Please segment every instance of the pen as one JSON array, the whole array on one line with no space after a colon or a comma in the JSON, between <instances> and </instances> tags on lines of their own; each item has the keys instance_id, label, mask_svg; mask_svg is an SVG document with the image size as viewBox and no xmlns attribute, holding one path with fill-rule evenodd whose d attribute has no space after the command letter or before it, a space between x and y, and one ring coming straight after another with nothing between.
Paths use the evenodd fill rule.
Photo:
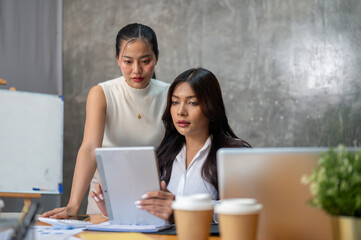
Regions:
<instances>
[{"instance_id":1,"label":"pen","mask_svg":"<svg viewBox=\"0 0 361 240\"><path fill-rule=\"evenodd\" d=\"M39 188L34 188L33 186L32 190L35 191L51 191L51 190Z\"/></svg>"}]
</instances>

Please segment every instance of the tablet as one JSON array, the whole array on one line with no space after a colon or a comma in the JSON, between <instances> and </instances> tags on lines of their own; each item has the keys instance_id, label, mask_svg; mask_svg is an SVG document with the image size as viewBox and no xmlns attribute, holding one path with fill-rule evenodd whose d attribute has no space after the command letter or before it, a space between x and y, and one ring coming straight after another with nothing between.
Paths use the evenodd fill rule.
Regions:
<instances>
[{"instance_id":1,"label":"tablet","mask_svg":"<svg viewBox=\"0 0 361 240\"><path fill-rule=\"evenodd\" d=\"M95 151L96 159L104 193L104 197L108 214L109 220L111 224L128 225L134 224L141 225L161 225L166 222L144 210L136 208L135 201L140 200L142 195L150 191L160 190L160 183L158 166L154 147L119 147L117 148L97 148Z\"/></svg>"}]
</instances>

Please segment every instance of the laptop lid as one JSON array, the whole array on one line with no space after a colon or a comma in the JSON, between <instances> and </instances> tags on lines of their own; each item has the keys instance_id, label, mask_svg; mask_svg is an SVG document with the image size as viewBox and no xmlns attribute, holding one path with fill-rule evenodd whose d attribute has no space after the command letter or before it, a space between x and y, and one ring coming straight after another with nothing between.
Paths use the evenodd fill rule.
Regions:
<instances>
[{"instance_id":1,"label":"laptop lid","mask_svg":"<svg viewBox=\"0 0 361 240\"><path fill-rule=\"evenodd\" d=\"M120 147L118 148L97 148L95 151L96 159L103 189L105 201L110 223L126 225L134 224L143 225L164 225L165 221L151 214L144 210L138 209L135 204L135 201L139 200L144 193L151 191L155 191L160 189L160 184L158 168L154 147Z\"/></svg>"},{"instance_id":2,"label":"laptop lid","mask_svg":"<svg viewBox=\"0 0 361 240\"><path fill-rule=\"evenodd\" d=\"M306 203L312 196L308 186L301 183L302 176L306 174L310 175L313 167L316 165L319 154L328 150L327 148L280 148L236 149L220 149L217 153L217 161L219 188L220 198L254 198L263 205L260 217L258 232L258 239L280 240L299 239L332 239L331 221L329 216L322 210L311 207Z\"/></svg>"}]
</instances>

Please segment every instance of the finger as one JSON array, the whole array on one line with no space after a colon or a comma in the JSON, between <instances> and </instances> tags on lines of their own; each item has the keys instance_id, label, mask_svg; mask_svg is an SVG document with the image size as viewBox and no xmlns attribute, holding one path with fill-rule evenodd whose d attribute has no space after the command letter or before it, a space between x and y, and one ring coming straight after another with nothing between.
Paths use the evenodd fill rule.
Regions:
<instances>
[{"instance_id":1,"label":"finger","mask_svg":"<svg viewBox=\"0 0 361 240\"><path fill-rule=\"evenodd\" d=\"M151 211L146 211L153 215L158 217L166 221L169 221L170 217L171 217L172 213L166 212L160 212L149 210Z\"/></svg>"},{"instance_id":2,"label":"finger","mask_svg":"<svg viewBox=\"0 0 361 240\"><path fill-rule=\"evenodd\" d=\"M102 191L101 186L100 184L96 184L95 187L95 191L90 191L89 195L92 197L96 204L99 209L104 216L107 216L107 212L104 199L101 193Z\"/></svg>"},{"instance_id":3,"label":"finger","mask_svg":"<svg viewBox=\"0 0 361 240\"><path fill-rule=\"evenodd\" d=\"M158 201L157 203L151 204L143 204L136 205L137 208L148 211L161 212L165 212L171 214L172 212L172 210L171 205L172 201L162 201L164 202Z\"/></svg>"},{"instance_id":4,"label":"finger","mask_svg":"<svg viewBox=\"0 0 361 240\"><path fill-rule=\"evenodd\" d=\"M42 214L40 217L49 217L58 213L64 210L64 208L56 208L50 211L48 211Z\"/></svg>"},{"instance_id":5,"label":"finger","mask_svg":"<svg viewBox=\"0 0 361 240\"><path fill-rule=\"evenodd\" d=\"M165 181L161 181L161 190L166 192L170 192L167 188L166 182Z\"/></svg>"},{"instance_id":6,"label":"finger","mask_svg":"<svg viewBox=\"0 0 361 240\"><path fill-rule=\"evenodd\" d=\"M70 217L69 216L66 211L61 211L63 212L60 212L56 214L55 214L49 218L59 219L62 219Z\"/></svg>"},{"instance_id":7,"label":"finger","mask_svg":"<svg viewBox=\"0 0 361 240\"><path fill-rule=\"evenodd\" d=\"M174 200L168 199L162 199L156 198L152 198L150 199L140 200L135 202L136 205L139 206L155 205L156 206L165 206L170 208L173 201Z\"/></svg>"},{"instance_id":8,"label":"finger","mask_svg":"<svg viewBox=\"0 0 361 240\"><path fill-rule=\"evenodd\" d=\"M101 188L101 184L95 184L94 188L96 193L97 193L97 194L99 198L99 199L104 200L102 186Z\"/></svg>"},{"instance_id":9,"label":"finger","mask_svg":"<svg viewBox=\"0 0 361 240\"><path fill-rule=\"evenodd\" d=\"M45 212L39 216L41 217L45 217L46 218L54 214L52 212L54 211L47 211L49 212Z\"/></svg>"},{"instance_id":10,"label":"finger","mask_svg":"<svg viewBox=\"0 0 361 240\"><path fill-rule=\"evenodd\" d=\"M166 199L170 199L174 200L175 198L173 194L169 192L161 191L155 191L153 192L149 192L145 194L140 198L144 199L155 198Z\"/></svg>"},{"instance_id":11,"label":"finger","mask_svg":"<svg viewBox=\"0 0 361 240\"><path fill-rule=\"evenodd\" d=\"M89 195L90 195L92 199L93 197L93 201L94 199L97 204L100 200L100 197L99 196L96 192L92 191L90 191Z\"/></svg>"},{"instance_id":12,"label":"finger","mask_svg":"<svg viewBox=\"0 0 361 240\"><path fill-rule=\"evenodd\" d=\"M169 206L163 205L142 205L141 204L140 209L148 211L163 212L172 212L172 210Z\"/></svg>"}]
</instances>

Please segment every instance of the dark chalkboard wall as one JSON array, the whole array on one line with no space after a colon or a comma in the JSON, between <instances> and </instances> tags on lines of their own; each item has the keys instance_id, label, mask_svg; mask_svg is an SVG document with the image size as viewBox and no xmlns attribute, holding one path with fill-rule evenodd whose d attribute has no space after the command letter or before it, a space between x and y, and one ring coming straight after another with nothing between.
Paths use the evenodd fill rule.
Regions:
<instances>
[{"instance_id":1,"label":"dark chalkboard wall","mask_svg":"<svg viewBox=\"0 0 361 240\"><path fill-rule=\"evenodd\" d=\"M231 126L240 137L250 142L254 147L329 146L341 143L351 146L361 146L361 0L329 0L325 1L313 0L300 1L292 0L207 0L194 1L190 0L126 1L64 0L63 10L63 63L65 106L65 158L64 175L65 191L69 192L77 150L81 144L85 114L85 104L87 93L91 87L99 82L117 77L120 73L114 58L115 53L114 46L116 34L121 27L130 22L140 22L150 25L157 33L160 50L160 56L156 71L158 78L169 83L181 72L192 67L202 66L213 71L220 81ZM62 202L68 202L66 196Z\"/></svg>"}]
</instances>

